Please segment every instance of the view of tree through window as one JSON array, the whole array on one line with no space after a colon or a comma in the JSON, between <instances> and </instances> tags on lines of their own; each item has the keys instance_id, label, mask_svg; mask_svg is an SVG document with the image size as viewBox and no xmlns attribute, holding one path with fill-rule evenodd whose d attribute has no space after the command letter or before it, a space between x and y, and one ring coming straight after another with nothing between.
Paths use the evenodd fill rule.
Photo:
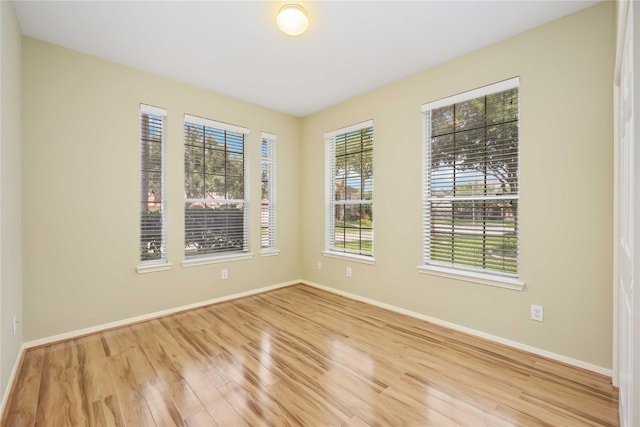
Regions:
<instances>
[{"instance_id":1,"label":"view of tree through window","mask_svg":"<svg viewBox=\"0 0 640 427\"><path fill-rule=\"evenodd\" d=\"M512 275L518 275L518 141L519 100L517 86L497 92L430 109L424 113L428 131L427 150L427 199L425 209L427 228L425 232L425 263L484 270Z\"/></svg>"},{"instance_id":2,"label":"view of tree through window","mask_svg":"<svg viewBox=\"0 0 640 427\"><path fill-rule=\"evenodd\" d=\"M330 163L330 198L327 244L328 250L371 256L373 255L373 127L369 123L366 127L334 135L328 139L331 154Z\"/></svg>"},{"instance_id":3,"label":"view of tree through window","mask_svg":"<svg viewBox=\"0 0 640 427\"><path fill-rule=\"evenodd\" d=\"M204 124L185 121L184 129L185 157L185 253L187 257L224 252L246 251L245 190L245 150L243 133L208 126Z\"/></svg>"},{"instance_id":4,"label":"view of tree through window","mask_svg":"<svg viewBox=\"0 0 640 427\"><path fill-rule=\"evenodd\" d=\"M140 151L141 155L140 172L141 181L140 196L141 206L140 229L140 261L155 261L165 259L166 254L165 247L166 246L164 228L165 205L164 188L163 149L165 111L157 108L141 105L140 114Z\"/></svg>"}]
</instances>

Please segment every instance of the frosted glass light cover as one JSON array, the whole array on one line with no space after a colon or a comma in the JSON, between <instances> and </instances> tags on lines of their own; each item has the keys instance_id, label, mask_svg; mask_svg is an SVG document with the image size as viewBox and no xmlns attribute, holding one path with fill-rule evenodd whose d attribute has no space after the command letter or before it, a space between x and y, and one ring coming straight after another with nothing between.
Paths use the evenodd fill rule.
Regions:
<instances>
[{"instance_id":1,"label":"frosted glass light cover","mask_svg":"<svg viewBox=\"0 0 640 427\"><path fill-rule=\"evenodd\" d=\"M279 12L277 18L277 24L280 30L284 33L291 36L295 36L303 34L308 29L308 17L305 9L298 5L293 4L289 4L282 7Z\"/></svg>"}]
</instances>

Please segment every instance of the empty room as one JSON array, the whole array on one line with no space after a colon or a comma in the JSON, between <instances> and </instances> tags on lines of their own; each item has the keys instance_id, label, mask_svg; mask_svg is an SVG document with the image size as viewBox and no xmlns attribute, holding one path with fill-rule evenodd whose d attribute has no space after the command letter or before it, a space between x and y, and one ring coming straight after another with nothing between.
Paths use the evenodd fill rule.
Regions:
<instances>
[{"instance_id":1,"label":"empty room","mask_svg":"<svg viewBox=\"0 0 640 427\"><path fill-rule=\"evenodd\" d=\"M44 1L1 0L0 5L0 402L1 426L239 426L243 425L366 426L640 426L640 295L633 279L640 271L640 178L640 4L636 1Z\"/></svg>"}]
</instances>

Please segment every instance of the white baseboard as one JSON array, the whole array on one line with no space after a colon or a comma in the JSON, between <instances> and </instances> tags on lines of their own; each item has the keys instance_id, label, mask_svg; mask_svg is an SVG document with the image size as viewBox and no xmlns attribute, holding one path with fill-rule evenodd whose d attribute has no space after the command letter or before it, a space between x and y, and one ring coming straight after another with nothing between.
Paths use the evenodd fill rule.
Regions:
<instances>
[{"instance_id":1,"label":"white baseboard","mask_svg":"<svg viewBox=\"0 0 640 427\"><path fill-rule=\"evenodd\" d=\"M23 344L17 364L22 356L22 352L26 349L69 339L156 318L200 307L253 295L300 283L395 312L469 334L531 353L581 368L607 376L612 377L612 370L535 347L497 336L399 307L309 281L300 279L221 297L169 309L91 327L30 341ZM5 405L6 393L1 404ZM12 372L12 379L16 372ZM14 371L18 368L16 364Z\"/></svg>"},{"instance_id":2,"label":"white baseboard","mask_svg":"<svg viewBox=\"0 0 640 427\"><path fill-rule=\"evenodd\" d=\"M213 304L228 301L269 291L303 282L299 280L294 280L260 288L194 303L182 306L146 314L90 327L76 330L65 333L25 342L22 346L26 349L66 340L73 339L78 337L140 322L150 320L180 312Z\"/></svg>"},{"instance_id":3,"label":"white baseboard","mask_svg":"<svg viewBox=\"0 0 640 427\"><path fill-rule=\"evenodd\" d=\"M0 420L4 414L5 409L8 402L8 399L12 390L18 370L22 361L26 347L23 343L19 350L15 361L9 378L0 403Z\"/></svg>"},{"instance_id":4,"label":"white baseboard","mask_svg":"<svg viewBox=\"0 0 640 427\"><path fill-rule=\"evenodd\" d=\"M608 377L612 377L612 370L579 360L551 352L535 347L473 329L450 322L388 304L347 292L305 280L299 280L298 282L351 299L369 304L395 312L442 326L488 340L564 363L571 365L604 375Z\"/></svg>"}]
</instances>

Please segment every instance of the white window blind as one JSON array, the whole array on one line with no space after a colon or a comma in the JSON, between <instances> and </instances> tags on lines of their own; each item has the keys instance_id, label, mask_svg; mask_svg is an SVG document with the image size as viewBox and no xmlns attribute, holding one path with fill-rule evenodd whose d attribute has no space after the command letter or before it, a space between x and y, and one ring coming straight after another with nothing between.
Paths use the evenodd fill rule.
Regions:
<instances>
[{"instance_id":1,"label":"white window blind","mask_svg":"<svg viewBox=\"0 0 640 427\"><path fill-rule=\"evenodd\" d=\"M261 136L261 178L262 184L261 207L261 250L276 250L276 187L275 183L276 175L276 136L263 132Z\"/></svg>"},{"instance_id":2,"label":"white window blind","mask_svg":"<svg viewBox=\"0 0 640 427\"><path fill-rule=\"evenodd\" d=\"M139 111L140 129L140 205L141 209L140 224L140 261L144 264L162 262L166 261L166 210L165 189L166 185L165 162L165 121L167 114L166 110L142 104Z\"/></svg>"},{"instance_id":3,"label":"white window blind","mask_svg":"<svg viewBox=\"0 0 640 427\"><path fill-rule=\"evenodd\" d=\"M249 133L248 129L193 116L185 115L184 130L185 158L185 257L190 258L248 251L248 236L247 217L248 219L245 138Z\"/></svg>"},{"instance_id":4,"label":"white window blind","mask_svg":"<svg viewBox=\"0 0 640 427\"><path fill-rule=\"evenodd\" d=\"M373 148L374 140L373 121L367 121L325 134L327 176L326 189L326 251L373 257Z\"/></svg>"},{"instance_id":5,"label":"white window blind","mask_svg":"<svg viewBox=\"0 0 640 427\"><path fill-rule=\"evenodd\" d=\"M423 105L424 127L424 167L423 260L425 264L516 277L518 276L518 212L519 190L518 130L519 118L519 79L515 78L452 97Z\"/></svg>"}]
</instances>

